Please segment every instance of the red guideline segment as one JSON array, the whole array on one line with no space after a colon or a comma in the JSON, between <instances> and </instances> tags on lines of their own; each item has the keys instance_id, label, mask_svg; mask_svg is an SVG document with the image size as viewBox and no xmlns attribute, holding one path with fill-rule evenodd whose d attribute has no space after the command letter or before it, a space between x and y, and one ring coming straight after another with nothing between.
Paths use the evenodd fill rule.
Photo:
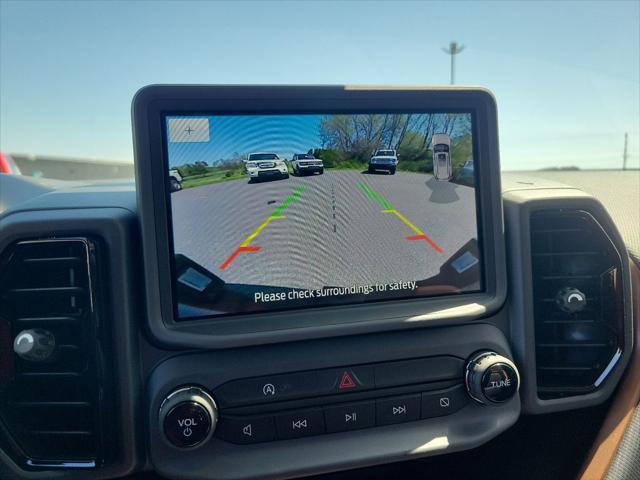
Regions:
<instances>
[{"instance_id":1,"label":"red guideline segment","mask_svg":"<svg viewBox=\"0 0 640 480\"><path fill-rule=\"evenodd\" d=\"M424 240L425 241L435 250L439 253L443 253L443 251L441 247L434 241L428 236L425 234L421 235L418 235L406 237L407 240L412 241Z\"/></svg>"},{"instance_id":2,"label":"red guideline segment","mask_svg":"<svg viewBox=\"0 0 640 480\"><path fill-rule=\"evenodd\" d=\"M262 248L258 246L242 246L235 249L228 258L221 264L219 268L224 270L235 258L239 253L244 252L257 252Z\"/></svg>"}]
</instances>

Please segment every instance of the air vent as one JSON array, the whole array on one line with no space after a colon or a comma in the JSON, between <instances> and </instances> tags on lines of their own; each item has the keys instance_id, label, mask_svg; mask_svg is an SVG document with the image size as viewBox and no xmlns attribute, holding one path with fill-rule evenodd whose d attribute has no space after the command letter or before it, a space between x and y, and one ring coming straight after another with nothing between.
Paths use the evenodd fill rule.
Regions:
<instances>
[{"instance_id":1,"label":"air vent","mask_svg":"<svg viewBox=\"0 0 640 480\"><path fill-rule=\"evenodd\" d=\"M551 399L590 393L599 387L620 357L623 344L623 303L621 258L609 237L596 220L587 212L576 210L536 211L531 217L531 238L537 381L538 396L542 399Z\"/></svg>"},{"instance_id":2,"label":"air vent","mask_svg":"<svg viewBox=\"0 0 640 480\"><path fill-rule=\"evenodd\" d=\"M50 357L45 359L13 354L10 364L0 368L0 415L13 445L28 466L92 467L99 458L101 432L99 415L102 397L101 386L98 380L100 367L97 328L97 312L92 288L95 272L93 243L85 239L64 239L28 241L18 243L4 252L0 268L0 319L11 336L0 340L15 349L13 342L23 333L23 342L33 341L34 332L45 343L54 338L55 346Z\"/></svg>"}]
</instances>

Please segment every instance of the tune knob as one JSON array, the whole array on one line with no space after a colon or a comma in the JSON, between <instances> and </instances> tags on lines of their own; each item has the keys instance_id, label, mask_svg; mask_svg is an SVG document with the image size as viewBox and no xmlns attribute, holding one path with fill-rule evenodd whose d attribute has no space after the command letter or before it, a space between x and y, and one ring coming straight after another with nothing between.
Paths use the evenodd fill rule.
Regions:
<instances>
[{"instance_id":1,"label":"tune knob","mask_svg":"<svg viewBox=\"0 0 640 480\"><path fill-rule=\"evenodd\" d=\"M511 399L518 391L520 382L518 370L513 362L507 358L494 352L486 351L473 355L467 364L466 371L465 380L468 392L470 396L480 403L484 404L501 403Z\"/></svg>"},{"instance_id":2,"label":"tune knob","mask_svg":"<svg viewBox=\"0 0 640 480\"><path fill-rule=\"evenodd\" d=\"M209 440L215 429L218 417L218 410L214 399L202 388L195 386L190 386L178 389L171 393L163 402L160 408L159 415L160 427L166 438L173 446L184 449L199 447Z\"/></svg>"},{"instance_id":3,"label":"tune knob","mask_svg":"<svg viewBox=\"0 0 640 480\"><path fill-rule=\"evenodd\" d=\"M54 335L50 331L42 329L30 329L22 330L15 338L13 344L13 349L16 354L23 359L34 362L43 362L49 360L54 352L56 343Z\"/></svg>"}]
</instances>

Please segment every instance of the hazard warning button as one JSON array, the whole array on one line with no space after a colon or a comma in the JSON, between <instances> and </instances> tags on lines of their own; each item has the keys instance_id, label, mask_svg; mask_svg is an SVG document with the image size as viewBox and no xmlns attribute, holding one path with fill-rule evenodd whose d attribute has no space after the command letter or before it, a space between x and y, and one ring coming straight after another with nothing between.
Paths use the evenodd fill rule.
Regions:
<instances>
[{"instance_id":1,"label":"hazard warning button","mask_svg":"<svg viewBox=\"0 0 640 480\"><path fill-rule=\"evenodd\" d=\"M326 385L330 388L330 393L344 393L374 388L374 378L373 367L369 366L363 366L359 367L353 367L329 370L320 372L321 379L321 383Z\"/></svg>"},{"instance_id":2,"label":"hazard warning button","mask_svg":"<svg viewBox=\"0 0 640 480\"><path fill-rule=\"evenodd\" d=\"M343 390L357 387L357 385L348 371L345 371L342 375L338 387L341 390Z\"/></svg>"}]
</instances>

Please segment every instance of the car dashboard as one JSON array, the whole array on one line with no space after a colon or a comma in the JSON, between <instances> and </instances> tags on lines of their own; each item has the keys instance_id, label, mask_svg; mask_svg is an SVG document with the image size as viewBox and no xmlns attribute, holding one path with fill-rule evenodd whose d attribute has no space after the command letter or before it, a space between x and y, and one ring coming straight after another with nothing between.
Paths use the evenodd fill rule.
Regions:
<instances>
[{"instance_id":1,"label":"car dashboard","mask_svg":"<svg viewBox=\"0 0 640 480\"><path fill-rule=\"evenodd\" d=\"M609 173L555 172L508 173L496 176L498 229L481 247L487 260L495 260L494 294L488 300L471 291L466 297L438 296L416 306L417 299L264 313L268 328L251 314L214 321L168 321L162 306L171 296L160 281L162 249L149 250L149 209L140 198L140 170L137 189L133 182L55 183L0 175L0 474L4 478L120 478L140 472L154 472L164 478L204 479L296 478L474 450L497 440L524 420L603 406L613 409L625 391L637 389L637 378L628 378L638 358L634 351L639 259L638 210L611 195L600 200L593 195ZM637 200L637 185L631 184L627 193ZM302 180L320 181L332 171ZM360 192L364 200L378 201L365 190ZM616 463L614 448L604 464ZM293 315L299 323L294 329L288 322ZM189 190L170 193L176 198Z\"/></svg>"}]
</instances>

